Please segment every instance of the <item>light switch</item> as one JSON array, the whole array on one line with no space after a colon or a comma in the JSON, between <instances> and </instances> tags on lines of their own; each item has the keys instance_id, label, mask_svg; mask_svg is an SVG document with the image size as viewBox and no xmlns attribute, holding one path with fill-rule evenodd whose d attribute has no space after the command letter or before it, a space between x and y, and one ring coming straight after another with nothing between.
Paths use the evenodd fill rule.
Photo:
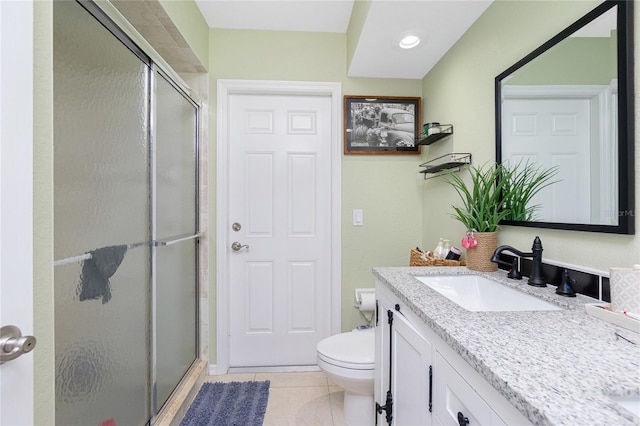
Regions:
<instances>
[{"instance_id":1,"label":"light switch","mask_svg":"<svg viewBox=\"0 0 640 426\"><path fill-rule=\"evenodd\" d=\"M353 225L356 226L362 226L363 224L363 210L361 209L354 209L353 212Z\"/></svg>"}]
</instances>

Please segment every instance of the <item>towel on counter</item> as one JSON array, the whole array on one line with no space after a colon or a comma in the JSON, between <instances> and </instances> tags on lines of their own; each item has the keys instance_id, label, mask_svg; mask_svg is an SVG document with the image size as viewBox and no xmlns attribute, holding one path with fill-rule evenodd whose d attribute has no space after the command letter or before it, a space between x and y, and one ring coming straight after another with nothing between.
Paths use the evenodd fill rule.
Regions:
<instances>
[{"instance_id":1,"label":"towel on counter","mask_svg":"<svg viewBox=\"0 0 640 426\"><path fill-rule=\"evenodd\" d=\"M84 261L80 278L79 297L80 301L97 299L102 298L102 303L105 304L111 299L111 293L109 280L115 273L123 260L127 250L127 245L119 245L100 248L89 252L91 258Z\"/></svg>"}]
</instances>

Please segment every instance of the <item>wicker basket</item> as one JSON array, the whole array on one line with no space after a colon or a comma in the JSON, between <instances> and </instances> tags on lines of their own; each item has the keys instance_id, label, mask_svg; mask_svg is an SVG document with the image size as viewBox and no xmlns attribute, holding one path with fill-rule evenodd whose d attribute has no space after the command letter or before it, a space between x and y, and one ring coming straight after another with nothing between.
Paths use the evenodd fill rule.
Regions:
<instances>
[{"instance_id":1,"label":"wicker basket","mask_svg":"<svg viewBox=\"0 0 640 426\"><path fill-rule=\"evenodd\" d=\"M421 257L424 253L414 249L412 249L410 253L410 266L466 266L465 260L454 260L435 258L431 256L431 252L427 252L426 260Z\"/></svg>"}]
</instances>

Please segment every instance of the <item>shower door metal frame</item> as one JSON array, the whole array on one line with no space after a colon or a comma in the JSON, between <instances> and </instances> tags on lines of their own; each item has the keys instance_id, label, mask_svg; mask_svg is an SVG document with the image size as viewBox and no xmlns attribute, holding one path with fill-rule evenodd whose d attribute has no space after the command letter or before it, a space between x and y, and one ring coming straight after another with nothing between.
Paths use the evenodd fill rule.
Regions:
<instances>
[{"instance_id":1,"label":"shower door metal frame","mask_svg":"<svg viewBox=\"0 0 640 426\"><path fill-rule=\"evenodd\" d=\"M200 170L200 152L202 113L201 102L195 98L189 87L169 65L133 27L110 2L103 0L75 0L79 4L130 50L147 66L149 103L148 114L148 123L149 197L148 201L150 224L149 222L150 268L150 329L149 354L150 358L148 380L149 380L150 424L154 424L159 414L156 389L157 383L157 359L156 348L157 340L156 319L157 315L156 302L156 251L158 246L169 245L189 239L196 239L194 267L196 294L194 302L197 327L193 331L195 335L195 359L185 375L191 370L199 358L200 348L200 302L200 273L199 239L204 236L200 231ZM156 241L156 212L155 208L156 192L155 166L156 96L155 89L156 73L160 73L196 110L194 151L195 155L195 213L194 234L179 236L172 240ZM184 377L176 386L168 399L169 400L184 381Z\"/></svg>"}]
</instances>

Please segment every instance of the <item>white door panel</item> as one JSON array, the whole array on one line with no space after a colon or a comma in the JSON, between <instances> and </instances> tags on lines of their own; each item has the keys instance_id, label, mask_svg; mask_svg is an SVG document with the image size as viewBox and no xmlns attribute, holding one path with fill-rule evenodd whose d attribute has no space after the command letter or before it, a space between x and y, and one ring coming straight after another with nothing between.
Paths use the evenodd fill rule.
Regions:
<instances>
[{"instance_id":1,"label":"white door panel","mask_svg":"<svg viewBox=\"0 0 640 426\"><path fill-rule=\"evenodd\" d=\"M33 3L29 1L0 2L0 162L0 326L14 325L20 329L23 335L33 335L33 261L32 257L33 237L32 227L33 171ZM0 425L32 425L34 421L33 353L29 353L0 365Z\"/></svg>"},{"instance_id":2,"label":"white door panel","mask_svg":"<svg viewBox=\"0 0 640 426\"><path fill-rule=\"evenodd\" d=\"M591 174L591 114L590 99L505 99L503 106L503 120L502 124L503 146L502 159L512 164L529 161L543 167L558 166L558 173L554 179L559 181L544 189L531 202L540 206L537 220L543 221L573 223L590 223L592 186L597 184Z\"/></svg>"},{"instance_id":3,"label":"white door panel","mask_svg":"<svg viewBox=\"0 0 640 426\"><path fill-rule=\"evenodd\" d=\"M248 246L236 251L230 249L230 367L302 365L315 364L317 342L330 333L331 196L331 99L325 96L235 95L229 97L229 164L229 240ZM240 231L233 231L230 225L235 222L241 225Z\"/></svg>"}]
</instances>

